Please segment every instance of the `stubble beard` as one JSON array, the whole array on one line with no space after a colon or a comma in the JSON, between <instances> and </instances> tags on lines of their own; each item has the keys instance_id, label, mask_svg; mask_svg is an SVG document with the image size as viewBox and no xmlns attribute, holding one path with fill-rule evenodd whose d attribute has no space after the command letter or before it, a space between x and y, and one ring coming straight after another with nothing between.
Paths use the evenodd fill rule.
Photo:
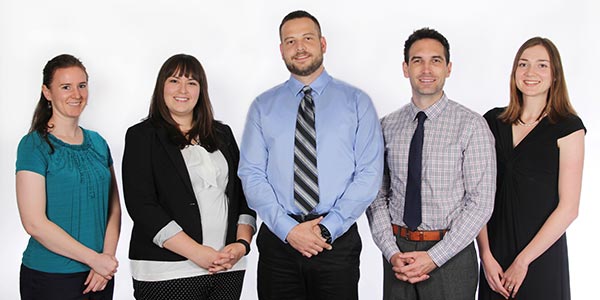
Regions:
<instances>
[{"instance_id":1,"label":"stubble beard","mask_svg":"<svg viewBox=\"0 0 600 300\"><path fill-rule=\"evenodd\" d=\"M312 74L317 70L319 69L323 62L323 55L318 55L315 59L311 64L302 69L297 67L293 64L292 60L285 60L285 63L287 68L290 72L291 73L298 76L307 76Z\"/></svg>"}]
</instances>

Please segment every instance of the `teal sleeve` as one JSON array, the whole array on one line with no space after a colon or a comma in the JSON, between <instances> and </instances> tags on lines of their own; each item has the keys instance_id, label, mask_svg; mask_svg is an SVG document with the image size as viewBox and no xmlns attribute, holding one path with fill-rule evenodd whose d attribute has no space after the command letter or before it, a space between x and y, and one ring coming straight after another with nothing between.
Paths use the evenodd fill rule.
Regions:
<instances>
[{"instance_id":1,"label":"teal sleeve","mask_svg":"<svg viewBox=\"0 0 600 300\"><path fill-rule=\"evenodd\" d=\"M31 171L39 174L45 177L47 169L48 161L47 159L50 151L49 145L34 132L27 135L22 138L19 144L17 151L16 172L24 170L25 171Z\"/></svg>"}]
</instances>

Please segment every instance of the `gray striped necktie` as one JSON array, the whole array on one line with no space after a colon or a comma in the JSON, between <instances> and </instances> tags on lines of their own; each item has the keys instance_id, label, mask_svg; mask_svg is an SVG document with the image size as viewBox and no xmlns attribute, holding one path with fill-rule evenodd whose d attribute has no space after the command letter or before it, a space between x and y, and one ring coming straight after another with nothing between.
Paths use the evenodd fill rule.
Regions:
<instances>
[{"instance_id":1,"label":"gray striped necktie","mask_svg":"<svg viewBox=\"0 0 600 300\"><path fill-rule=\"evenodd\" d=\"M295 134L294 161L294 197L296 205L300 208L305 215L310 213L319 202L319 194L316 147L315 115L313 98L311 94L312 90L308 85L303 88L304 96L300 103L298 111Z\"/></svg>"}]
</instances>

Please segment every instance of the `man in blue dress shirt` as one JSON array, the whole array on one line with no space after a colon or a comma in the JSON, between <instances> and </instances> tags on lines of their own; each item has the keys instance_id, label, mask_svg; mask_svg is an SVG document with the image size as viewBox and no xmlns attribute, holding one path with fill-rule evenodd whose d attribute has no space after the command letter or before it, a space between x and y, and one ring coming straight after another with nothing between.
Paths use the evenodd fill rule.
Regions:
<instances>
[{"instance_id":1,"label":"man in blue dress shirt","mask_svg":"<svg viewBox=\"0 0 600 300\"><path fill-rule=\"evenodd\" d=\"M238 173L242 181L248 203L263 221L256 242L260 253L258 268L258 293L260 299L358 299L359 261L361 242L355 222L373 200L381 184L383 168L383 142L379 121L371 100L363 91L333 78L325 71L322 63L327 44L316 18L305 11L295 11L285 17L280 26L280 50L284 61L291 74L289 80L259 95L249 109L241 147L241 159Z\"/></svg>"}]
</instances>

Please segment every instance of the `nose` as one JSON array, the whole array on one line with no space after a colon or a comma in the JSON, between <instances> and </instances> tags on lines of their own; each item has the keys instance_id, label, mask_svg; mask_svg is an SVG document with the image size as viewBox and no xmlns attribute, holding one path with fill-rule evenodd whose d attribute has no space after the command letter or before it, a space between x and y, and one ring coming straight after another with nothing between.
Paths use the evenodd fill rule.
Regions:
<instances>
[{"instance_id":1,"label":"nose","mask_svg":"<svg viewBox=\"0 0 600 300\"><path fill-rule=\"evenodd\" d=\"M303 41L301 40L296 43L296 51L301 52L299 51L303 51L305 50L305 46Z\"/></svg>"},{"instance_id":2,"label":"nose","mask_svg":"<svg viewBox=\"0 0 600 300\"><path fill-rule=\"evenodd\" d=\"M427 61L426 60L423 64L423 72L425 73L429 73L431 70L431 66L432 66L431 62Z\"/></svg>"},{"instance_id":3,"label":"nose","mask_svg":"<svg viewBox=\"0 0 600 300\"><path fill-rule=\"evenodd\" d=\"M74 97L75 99L79 99L81 98L81 94L82 94L80 90L80 88L76 88L72 90L74 90Z\"/></svg>"},{"instance_id":4,"label":"nose","mask_svg":"<svg viewBox=\"0 0 600 300\"><path fill-rule=\"evenodd\" d=\"M178 88L180 93L186 94L187 92L187 84L184 82L180 82L179 84L179 88Z\"/></svg>"}]
</instances>

